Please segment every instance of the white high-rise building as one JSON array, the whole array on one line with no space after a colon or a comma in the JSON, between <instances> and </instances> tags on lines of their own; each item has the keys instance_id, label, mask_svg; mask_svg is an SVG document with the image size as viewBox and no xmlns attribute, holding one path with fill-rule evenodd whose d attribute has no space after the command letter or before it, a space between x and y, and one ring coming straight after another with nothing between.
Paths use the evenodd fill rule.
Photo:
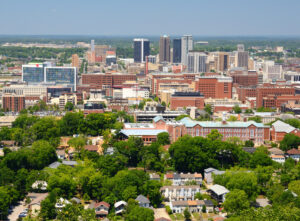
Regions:
<instances>
[{"instance_id":1,"label":"white high-rise building","mask_svg":"<svg viewBox=\"0 0 300 221\"><path fill-rule=\"evenodd\" d=\"M206 72L206 68L207 58L208 57L205 53L201 52L189 52L188 55L188 72L191 73L204 73Z\"/></svg>"},{"instance_id":2,"label":"white high-rise building","mask_svg":"<svg viewBox=\"0 0 300 221\"><path fill-rule=\"evenodd\" d=\"M95 41L93 40L91 40L91 51L94 52L95 50Z\"/></svg>"},{"instance_id":3,"label":"white high-rise building","mask_svg":"<svg viewBox=\"0 0 300 221\"><path fill-rule=\"evenodd\" d=\"M185 64L183 65L188 65L188 55L189 51L193 50L193 40L192 35L184 35L181 39L181 63Z\"/></svg>"}]
</instances>

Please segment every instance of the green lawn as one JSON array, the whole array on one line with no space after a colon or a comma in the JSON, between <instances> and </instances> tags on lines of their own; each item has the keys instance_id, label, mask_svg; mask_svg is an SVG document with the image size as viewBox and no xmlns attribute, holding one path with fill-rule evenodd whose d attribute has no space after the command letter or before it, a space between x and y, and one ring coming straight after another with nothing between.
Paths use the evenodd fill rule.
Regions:
<instances>
[{"instance_id":1,"label":"green lawn","mask_svg":"<svg viewBox=\"0 0 300 221\"><path fill-rule=\"evenodd\" d=\"M184 216L182 214L178 213L174 214L171 214L170 216L173 221L184 221Z\"/></svg>"},{"instance_id":2,"label":"green lawn","mask_svg":"<svg viewBox=\"0 0 300 221\"><path fill-rule=\"evenodd\" d=\"M192 213L193 217L197 220L200 220L200 214L198 213Z\"/></svg>"}]
</instances>

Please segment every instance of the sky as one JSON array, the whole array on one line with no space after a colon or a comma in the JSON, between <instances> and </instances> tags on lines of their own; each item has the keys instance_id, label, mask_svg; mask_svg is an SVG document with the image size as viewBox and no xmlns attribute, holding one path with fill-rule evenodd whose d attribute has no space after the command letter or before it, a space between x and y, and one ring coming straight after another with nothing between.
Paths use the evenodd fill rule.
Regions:
<instances>
[{"instance_id":1,"label":"sky","mask_svg":"<svg viewBox=\"0 0 300 221\"><path fill-rule=\"evenodd\" d=\"M140 0L0 0L0 35L6 34L31 35L121 35L126 36L161 35L165 34L172 35L178 35L189 34L201 36L300 36L300 0L146 0L148 1Z\"/></svg>"}]
</instances>

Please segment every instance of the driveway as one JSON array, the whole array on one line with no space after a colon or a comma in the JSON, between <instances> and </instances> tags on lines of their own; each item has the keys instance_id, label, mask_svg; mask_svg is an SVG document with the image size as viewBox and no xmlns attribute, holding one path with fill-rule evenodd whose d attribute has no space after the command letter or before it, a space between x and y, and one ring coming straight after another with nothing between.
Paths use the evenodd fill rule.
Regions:
<instances>
[{"instance_id":1,"label":"driveway","mask_svg":"<svg viewBox=\"0 0 300 221\"><path fill-rule=\"evenodd\" d=\"M26 207L27 206L23 206L24 201L20 201L19 204L20 205L15 206L12 213L8 216L8 220L12 221L16 221L17 220L19 215Z\"/></svg>"},{"instance_id":2,"label":"driveway","mask_svg":"<svg viewBox=\"0 0 300 221\"><path fill-rule=\"evenodd\" d=\"M154 209L153 208L154 212L155 219L164 217L165 218L170 219L171 221L171 219L168 213L167 213L165 208L156 208L158 209Z\"/></svg>"}]
</instances>

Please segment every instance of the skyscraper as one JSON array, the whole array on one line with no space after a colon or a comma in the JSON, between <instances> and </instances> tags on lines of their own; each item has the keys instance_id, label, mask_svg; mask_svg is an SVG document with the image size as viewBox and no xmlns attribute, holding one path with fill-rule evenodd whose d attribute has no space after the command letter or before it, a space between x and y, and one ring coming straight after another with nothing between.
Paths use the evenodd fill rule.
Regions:
<instances>
[{"instance_id":1,"label":"skyscraper","mask_svg":"<svg viewBox=\"0 0 300 221\"><path fill-rule=\"evenodd\" d=\"M150 43L148 39L134 39L134 62L137 63L141 63L145 62L145 57L149 55L150 55Z\"/></svg>"},{"instance_id":2,"label":"skyscraper","mask_svg":"<svg viewBox=\"0 0 300 221\"><path fill-rule=\"evenodd\" d=\"M193 39L191 35L184 35L181 39L181 63L182 63L186 65L188 64L188 59L187 59L189 51L193 50Z\"/></svg>"},{"instance_id":3,"label":"skyscraper","mask_svg":"<svg viewBox=\"0 0 300 221\"><path fill-rule=\"evenodd\" d=\"M207 55L205 53L201 52L189 52L187 57L188 59L188 72L191 73L202 73L206 72L206 67Z\"/></svg>"},{"instance_id":4,"label":"skyscraper","mask_svg":"<svg viewBox=\"0 0 300 221\"><path fill-rule=\"evenodd\" d=\"M244 44L238 44L237 47L237 51L240 52L244 52Z\"/></svg>"},{"instance_id":5,"label":"skyscraper","mask_svg":"<svg viewBox=\"0 0 300 221\"><path fill-rule=\"evenodd\" d=\"M165 35L160 37L159 48L159 58L160 62L170 62L170 37Z\"/></svg>"},{"instance_id":6,"label":"skyscraper","mask_svg":"<svg viewBox=\"0 0 300 221\"><path fill-rule=\"evenodd\" d=\"M91 40L91 51L94 52L95 48L95 41L93 40Z\"/></svg>"},{"instance_id":7,"label":"skyscraper","mask_svg":"<svg viewBox=\"0 0 300 221\"><path fill-rule=\"evenodd\" d=\"M229 62L229 57L228 53L224 52L219 52L219 57L218 61L219 59L218 71L221 71L222 72L227 70L229 65L228 66Z\"/></svg>"},{"instance_id":8,"label":"skyscraper","mask_svg":"<svg viewBox=\"0 0 300 221\"><path fill-rule=\"evenodd\" d=\"M247 69L248 69L248 63L249 55L247 51L238 51L237 54L237 66L239 67L243 67Z\"/></svg>"},{"instance_id":9,"label":"skyscraper","mask_svg":"<svg viewBox=\"0 0 300 221\"><path fill-rule=\"evenodd\" d=\"M173 63L181 63L181 39L179 38L175 39L173 41Z\"/></svg>"},{"instance_id":10,"label":"skyscraper","mask_svg":"<svg viewBox=\"0 0 300 221\"><path fill-rule=\"evenodd\" d=\"M72 57L72 67L80 68L79 67L79 58L78 54L73 54Z\"/></svg>"}]
</instances>

